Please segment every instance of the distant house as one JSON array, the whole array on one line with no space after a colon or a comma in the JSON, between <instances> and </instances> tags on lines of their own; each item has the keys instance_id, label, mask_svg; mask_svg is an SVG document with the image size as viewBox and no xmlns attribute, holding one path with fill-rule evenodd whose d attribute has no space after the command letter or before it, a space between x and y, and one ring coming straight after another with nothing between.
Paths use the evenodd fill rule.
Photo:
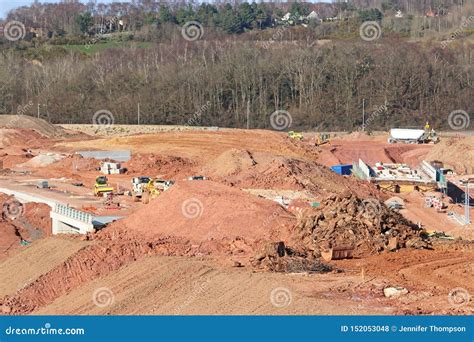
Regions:
<instances>
[{"instance_id":1,"label":"distant house","mask_svg":"<svg viewBox=\"0 0 474 342\"><path fill-rule=\"evenodd\" d=\"M398 10L395 15L396 18L403 18L403 14L401 10Z\"/></svg>"},{"instance_id":2,"label":"distant house","mask_svg":"<svg viewBox=\"0 0 474 342\"><path fill-rule=\"evenodd\" d=\"M425 15L427 16L425 17L429 17L432 18L437 16L437 14L431 9L428 11L427 11Z\"/></svg>"},{"instance_id":3,"label":"distant house","mask_svg":"<svg viewBox=\"0 0 474 342\"><path fill-rule=\"evenodd\" d=\"M45 38L47 36L47 32L42 28L37 25L33 25L35 26L29 28L29 31L33 37L41 38Z\"/></svg>"},{"instance_id":4,"label":"distant house","mask_svg":"<svg viewBox=\"0 0 474 342\"><path fill-rule=\"evenodd\" d=\"M313 20L322 21L322 20L319 15L316 11L312 11L306 18L308 20Z\"/></svg>"},{"instance_id":5,"label":"distant house","mask_svg":"<svg viewBox=\"0 0 474 342\"><path fill-rule=\"evenodd\" d=\"M292 13L288 12L280 19L283 21L288 21L290 19L291 15L291 14Z\"/></svg>"}]
</instances>

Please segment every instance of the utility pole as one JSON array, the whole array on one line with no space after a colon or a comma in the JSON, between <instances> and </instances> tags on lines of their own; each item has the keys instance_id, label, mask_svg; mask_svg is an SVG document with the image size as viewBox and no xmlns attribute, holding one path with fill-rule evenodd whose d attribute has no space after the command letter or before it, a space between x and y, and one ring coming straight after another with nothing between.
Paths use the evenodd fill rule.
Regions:
<instances>
[{"instance_id":1,"label":"utility pole","mask_svg":"<svg viewBox=\"0 0 474 342\"><path fill-rule=\"evenodd\" d=\"M470 224L470 203L469 184L469 180L471 179L468 179L466 184L465 197L465 221L467 225Z\"/></svg>"},{"instance_id":2,"label":"utility pole","mask_svg":"<svg viewBox=\"0 0 474 342\"><path fill-rule=\"evenodd\" d=\"M461 180L461 183L465 185L465 196L464 200L465 210L465 224L468 225L471 223L470 220L470 200L469 187L470 181L473 181L474 179L474 178L469 178L465 180Z\"/></svg>"},{"instance_id":3,"label":"utility pole","mask_svg":"<svg viewBox=\"0 0 474 342\"><path fill-rule=\"evenodd\" d=\"M365 130L365 99L364 97L362 104L362 122L363 120L362 126L364 132Z\"/></svg>"},{"instance_id":4,"label":"utility pole","mask_svg":"<svg viewBox=\"0 0 474 342\"><path fill-rule=\"evenodd\" d=\"M137 107L137 124L140 125L140 105L138 102Z\"/></svg>"},{"instance_id":5,"label":"utility pole","mask_svg":"<svg viewBox=\"0 0 474 342\"><path fill-rule=\"evenodd\" d=\"M250 120L250 99L248 99L247 102L247 130L250 129L249 118Z\"/></svg>"}]
</instances>

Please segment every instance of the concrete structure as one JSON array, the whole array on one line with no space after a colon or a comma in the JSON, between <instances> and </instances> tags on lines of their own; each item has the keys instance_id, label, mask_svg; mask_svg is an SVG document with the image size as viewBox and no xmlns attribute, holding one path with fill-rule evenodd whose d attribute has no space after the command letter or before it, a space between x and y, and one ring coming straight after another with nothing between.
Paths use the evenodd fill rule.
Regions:
<instances>
[{"instance_id":1,"label":"concrete structure","mask_svg":"<svg viewBox=\"0 0 474 342\"><path fill-rule=\"evenodd\" d=\"M413 169L405 164L376 163L372 168L360 159L358 163L354 163L352 169L352 174L361 179L367 180L375 184L382 189L397 193L401 192L422 191L436 191L438 188L438 184L436 181L437 174L435 169L428 163L423 161L418 169Z\"/></svg>"},{"instance_id":2,"label":"concrete structure","mask_svg":"<svg viewBox=\"0 0 474 342\"><path fill-rule=\"evenodd\" d=\"M15 198L19 201L23 203L33 202L46 204L52 208L56 205L56 201L34 194L27 193L15 190L13 190L6 188L0 188L0 192L11 196L15 196Z\"/></svg>"},{"instance_id":3,"label":"concrete structure","mask_svg":"<svg viewBox=\"0 0 474 342\"><path fill-rule=\"evenodd\" d=\"M52 235L64 233L71 234L85 234L104 227L109 223L122 218L118 216L95 216L89 213L78 210L63 204L61 204L56 201L36 194L23 192L6 188L0 188L0 192L9 195L15 196L16 199L22 203L34 202L46 204L51 207L50 216L52 220Z\"/></svg>"},{"instance_id":4,"label":"concrete structure","mask_svg":"<svg viewBox=\"0 0 474 342\"><path fill-rule=\"evenodd\" d=\"M52 221L52 234L54 235L63 233L70 234L86 234L94 231L93 216L89 213L83 212L79 210L57 203L54 207L50 214Z\"/></svg>"},{"instance_id":5,"label":"concrete structure","mask_svg":"<svg viewBox=\"0 0 474 342\"><path fill-rule=\"evenodd\" d=\"M122 168L120 163L108 162L103 162L101 166L101 173L106 174L120 174L124 172L124 169Z\"/></svg>"},{"instance_id":6,"label":"concrete structure","mask_svg":"<svg viewBox=\"0 0 474 342\"><path fill-rule=\"evenodd\" d=\"M85 212L57 203L56 204L50 214L52 221L52 235L61 234L86 234L102 228L108 224L122 218L118 216L95 216L89 213Z\"/></svg>"},{"instance_id":7,"label":"concrete structure","mask_svg":"<svg viewBox=\"0 0 474 342\"><path fill-rule=\"evenodd\" d=\"M111 151L107 151L103 150L105 151L83 151L75 152L85 158L92 158L100 160L107 159L108 159L121 162L125 162L131 159L131 153L129 150L119 151L115 150Z\"/></svg>"}]
</instances>

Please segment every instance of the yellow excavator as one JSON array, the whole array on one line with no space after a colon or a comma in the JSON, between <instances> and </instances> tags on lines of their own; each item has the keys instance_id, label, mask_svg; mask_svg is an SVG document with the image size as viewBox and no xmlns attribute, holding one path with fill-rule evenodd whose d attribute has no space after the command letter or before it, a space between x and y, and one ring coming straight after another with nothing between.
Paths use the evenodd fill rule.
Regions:
<instances>
[{"instance_id":1,"label":"yellow excavator","mask_svg":"<svg viewBox=\"0 0 474 342\"><path fill-rule=\"evenodd\" d=\"M174 181L165 180L160 178L140 177L133 177L132 180L132 193L133 201L137 202L141 199L142 203L147 204L150 200L155 198L159 196L161 192L167 190L170 186L174 184Z\"/></svg>"},{"instance_id":2,"label":"yellow excavator","mask_svg":"<svg viewBox=\"0 0 474 342\"><path fill-rule=\"evenodd\" d=\"M323 133L316 137L315 147L316 146L320 146L326 144L330 144L330 135L325 133Z\"/></svg>"},{"instance_id":3,"label":"yellow excavator","mask_svg":"<svg viewBox=\"0 0 474 342\"><path fill-rule=\"evenodd\" d=\"M96 181L94 187L94 196L105 196L105 195L114 191L114 188L108 184L108 180L106 176L100 176L96 178Z\"/></svg>"},{"instance_id":4,"label":"yellow excavator","mask_svg":"<svg viewBox=\"0 0 474 342\"><path fill-rule=\"evenodd\" d=\"M301 132L289 131L288 134L289 137L296 140L303 140L303 138L304 138L302 133Z\"/></svg>"}]
</instances>

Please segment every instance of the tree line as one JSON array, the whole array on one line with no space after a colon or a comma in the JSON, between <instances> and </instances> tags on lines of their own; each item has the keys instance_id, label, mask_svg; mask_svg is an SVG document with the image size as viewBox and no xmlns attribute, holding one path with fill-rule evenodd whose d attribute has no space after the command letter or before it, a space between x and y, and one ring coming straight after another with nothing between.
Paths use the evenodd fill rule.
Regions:
<instances>
[{"instance_id":1,"label":"tree line","mask_svg":"<svg viewBox=\"0 0 474 342\"><path fill-rule=\"evenodd\" d=\"M301 24L316 26L324 19L340 19L355 18L361 21L374 20L381 21L384 15L392 16L395 11L402 10L405 15L424 16L428 10L433 9L439 20L447 21L447 14L465 12L464 0L423 0L417 1L395 0L354 0L315 4L296 1L287 3L261 2L238 2L197 3L190 1L175 1L139 0L131 2L117 2L105 3L89 2L84 4L76 0L68 0L57 3L45 3L35 2L29 6L23 6L10 12L7 17L7 21L15 20L24 23L28 27L42 30L48 38L70 36L89 36L120 31L137 32L150 26L155 27L167 24L173 24L181 26L190 21L196 21L205 27L219 32L237 34L254 30L261 30L289 23L290 25ZM290 13L292 20L283 22L282 19L285 13ZM306 18L313 11L317 12L317 17ZM35 33L31 33L28 38L33 38Z\"/></svg>"},{"instance_id":2,"label":"tree line","mask_svg":"<svg viewBox=\"0 0 474 342\"><path fill-rule=\"evenodd\" d=\"M420 125L429 120L434 127L447 127L448 113L459 109L473 113L472 91L474 83L472 43L460 38L445 47L435 42L414 43L401 39L381 39L375 43L359 39L330 42L325 44L309 44L305 42L278 41L266 46L253 42L229 39L223 40L188 42L177 35L171 43L157 44L149 48L117 48L107 49L90 57L69 51L60 56L33 63L25 59L18 58L18 52L10 49L0 54L0 113L17 113L36 116L38 112L41 117L53 123L93 123L93 114L100 110L111 111L115 123L136 124L139 104L142 124L186 124L246 128L271 128L269 118L274 111L287 111L292 117L292 129L352 130L362 126L362 110L370 121L370 129Z\"/></svg>"}]
</instances>

